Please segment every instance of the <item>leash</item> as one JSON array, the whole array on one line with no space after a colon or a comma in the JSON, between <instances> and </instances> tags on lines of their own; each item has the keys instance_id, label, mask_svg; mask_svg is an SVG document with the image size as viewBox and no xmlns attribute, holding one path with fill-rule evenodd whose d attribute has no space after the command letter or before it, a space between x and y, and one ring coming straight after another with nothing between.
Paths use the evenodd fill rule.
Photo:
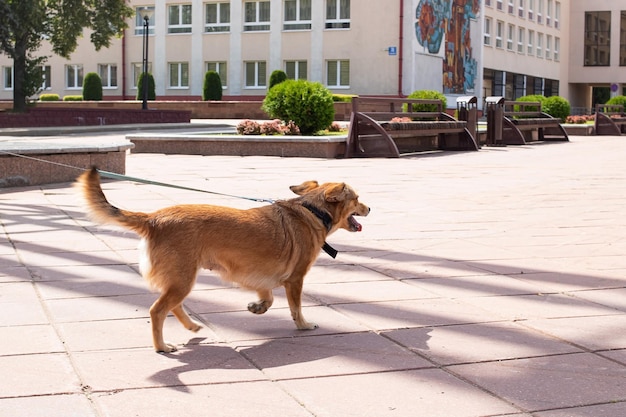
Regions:
<instances>
[{"instance_id":1,"label":"leash","mask_svg":"<svg viewBox=\"0 0 626 417\"><path fill-rule=\"evenodd\" d=\"M198 192L215 195L246 200L250 201L274 204L275 200L271 199L248 197L223 193L201 189L170 184L157 181L149 180L97 169L97 171L101 177L117 180L130 181L145 184L177 189ZM80 171L86 171L86 169L70 165L57 162L49 161L39 158L32 157L21 154L0 150L0 153L26 159L50 164ZM322 250L335 259L339 251L336 250L325 241ZM318 218L320 218L327 228L327 218L321 218L320 215L314 212Z\"/></svg>"}]
</instances>

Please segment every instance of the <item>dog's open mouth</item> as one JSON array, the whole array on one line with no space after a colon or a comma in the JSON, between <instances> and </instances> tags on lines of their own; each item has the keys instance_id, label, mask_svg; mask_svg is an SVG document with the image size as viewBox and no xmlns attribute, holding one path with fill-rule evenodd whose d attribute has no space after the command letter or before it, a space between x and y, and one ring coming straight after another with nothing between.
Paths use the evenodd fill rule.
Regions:
<instances>
[{"instance_id":1,"label":"dog's open mouth","mask_svg":"<svg viewBox=\"0 0 626 417\"><path fill-rule=\"evenodd\" d=\"M359 232L362 230L362 226L354 217L354 215L352 215L348 218L348 222L350 227L350 231L355 232Z\"/></svg>"}]
</instances>

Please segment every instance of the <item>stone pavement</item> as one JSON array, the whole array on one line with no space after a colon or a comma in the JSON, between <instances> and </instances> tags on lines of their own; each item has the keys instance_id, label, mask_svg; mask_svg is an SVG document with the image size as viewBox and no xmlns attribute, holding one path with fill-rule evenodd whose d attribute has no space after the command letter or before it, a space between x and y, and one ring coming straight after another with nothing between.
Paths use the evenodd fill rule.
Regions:
<instances>
[{"instance_id":1,"label":"stone pavement","mask_svg":"<svg viewBox=\"0 0 626 417\"><path fill-rule=\"evenodd\" d=\"M86 219L70 184L0 190L0 416L287 416L407 416L624 417L626 404L626 139L618 137L572 137L570 143L484 149L471 153L446 153L398 159L322 159L131 154L127 161L127 174L191 187L255 197L290 197L288 186L309 179L346 181L359 191L362 201L373 208L360 233L337 232L327 240L341 252L335 260L322 253L305 281L305 316L321 326L315 331L296 331L280 288L273 308L261 317L250 314L245 307L256 295L225 285L209 271L203 271L185 307L207 325L197 335L184 330L172 316L166 321L165 338L179 345L179 352L162 356L152 351L148 309L156 296L137 273L136 235L110 227L95 226ZM103 186L109 199L122 208L147 211L176 203L210 203L246 208L258 203L148 185L107 181Z\"/></svg>"}]
</instances>

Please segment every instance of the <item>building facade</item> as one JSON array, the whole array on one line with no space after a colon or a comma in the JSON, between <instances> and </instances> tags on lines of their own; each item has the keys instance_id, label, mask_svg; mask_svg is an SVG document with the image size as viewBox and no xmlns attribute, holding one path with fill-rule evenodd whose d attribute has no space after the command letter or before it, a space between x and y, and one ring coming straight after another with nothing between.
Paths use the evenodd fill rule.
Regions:
<instances>
[{"instance_id":1,"label":"building facade","mask_svg":"<svg viewBox=\"0 0 626 417\"><path fill-rule=\"evenodd\" d=\"M122 100L136 98L138 78L142 71L144 21L140 13L148 10L148 70L154 75L158 100L200 99L205 72L216 69L222 79L224 99L255 99L265 96L272 70L282 69L292 78L319 81L335 93L388 96L407 95L416 90L432 89L444 92L453 107L457 95L476 95L481 103L485 97L495 95L515 98L529 94L562 95L576 107L591 107L595 88L612 88L613 94L621 93L626 79L622 66L626 64L625 27L626 0L257 0L130 0L129 4L137 12L122 37L114 40L109 48L95 52L86 33L69 60L54 56L45 45L39 53L50 57L45 65L42 93L56 93L61 96L81 94L84 74L95 71L102 77L105 99ZM3 79L0 89L0 100L12 100L12 61L2 54L0 61Z\"/></svg>"}]
</instances>

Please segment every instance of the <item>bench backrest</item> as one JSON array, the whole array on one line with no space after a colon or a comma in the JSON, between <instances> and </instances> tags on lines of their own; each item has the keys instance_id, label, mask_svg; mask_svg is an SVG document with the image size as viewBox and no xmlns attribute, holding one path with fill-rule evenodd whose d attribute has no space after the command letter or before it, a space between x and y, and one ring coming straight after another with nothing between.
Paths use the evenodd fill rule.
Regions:
<instances>
[{"instance_id":1,"label":"bench backrest","mask_svg":"<svg viewBox=\"0 0 626 417\"><path fill-rule=\"evenodd\" d=\"M512 101L504 101L504 112L506 116L521 117L539 117L543 115L541 108L541 102Z\"/></svg>"},{"instance_id":2,"label":"bench backrest","mask_svg":"<svg viewBox=\"0 0 626 417\"><path fill-rule=\"evenodd\" d=\"M598 113L615 114L619 114L619 115L623 114L624 110L624 106L623 105L613 104L596 104L596 112Z\"/></svg>"},{"instance_id":3,"label":"bench backrest","mask_svg":"<svg viewBox=\"0 0 626 417\"><path fill-rule=\"evenodd\" d=\"M441 100L437 99L419 99L397 98L359 97L355 97L352 101L352 112L365 114L375 120L389 120L395 117L407 117L413 119L431 119L441 117L444 112L443 104Z\"/></svg>"}]
</instances>

